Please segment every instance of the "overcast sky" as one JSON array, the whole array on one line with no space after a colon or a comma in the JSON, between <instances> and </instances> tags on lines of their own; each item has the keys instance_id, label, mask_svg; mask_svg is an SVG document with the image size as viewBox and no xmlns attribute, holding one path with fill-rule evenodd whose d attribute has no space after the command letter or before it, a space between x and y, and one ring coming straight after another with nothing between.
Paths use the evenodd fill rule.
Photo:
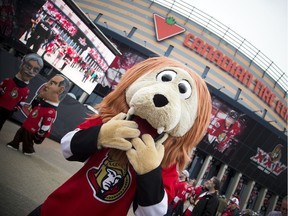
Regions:
<instances>
[{"instance_id":1,"label":"overcast sky","mask_svg":"<svg viewBox=\"0 0 288 216\"><path fill-rule=\"evenodd\" d=\"M230 28L249 42L258 49L279 67L284 72L288 75L288 14L288 0L183 0L208 14Z\"/></svg>"}]
</instances>

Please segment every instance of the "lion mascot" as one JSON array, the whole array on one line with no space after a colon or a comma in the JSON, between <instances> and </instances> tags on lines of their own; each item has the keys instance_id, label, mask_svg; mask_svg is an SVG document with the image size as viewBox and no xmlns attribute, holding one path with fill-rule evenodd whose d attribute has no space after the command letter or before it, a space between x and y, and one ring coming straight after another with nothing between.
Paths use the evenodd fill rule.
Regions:
<instances>
[{"instance_id":1,"label":"lion mascot","mask_svg":"<svg viewBox=\"0 0 288 216\"><path fill-rule=\"evenodd\" d=\"M96 107L99 114L90 117L75 129L64 136L61 141L63 154L67 160L76 161L85 161L84 166L66 182L52 193L40 207L36 208L40 215L56 216L73 215L126 216L132 204L135 215L156 216L166 215L168 205L175 195L174 186L178 179L177 170L183 170L189 161L192 150L204 136L209 123L211 112L211 98L204 80L189 68L177 61L164 57L154 57L139 63L130 69L124 74L116 88L101 101Z\"/></svg>"}]
</instances>

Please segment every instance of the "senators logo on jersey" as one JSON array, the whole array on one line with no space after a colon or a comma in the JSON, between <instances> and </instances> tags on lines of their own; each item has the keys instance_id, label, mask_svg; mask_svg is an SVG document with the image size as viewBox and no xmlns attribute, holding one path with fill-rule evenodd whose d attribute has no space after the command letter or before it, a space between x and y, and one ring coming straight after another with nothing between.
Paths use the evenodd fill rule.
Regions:
<instances>
[{"instance_id":1,"label":"senators logo on jersey","mask_svg":"<svg viewBox=\"0 0 288 216\"><path fill-rule=\"evenodd\" d=\"M93 167L88 170L86 175L93 192L94 197L100 201L107 203L111 203L116 201L120 199L126 192L131 184L131 174L129 170L127 165L123 167L124 166L120 164L112 158L107 155L98 167Z\"/></svg>"},{"instance_id":2,"label":"senators logo on jersey","mask_svg":"<svg viewBox=\"0 0 288 216\"><path fill-rule=\"evenodd\" d=\"M16 98L18 97L18 90L15 88L11 91L10 96L15 99Z\"/></svg>"}]
</instances>

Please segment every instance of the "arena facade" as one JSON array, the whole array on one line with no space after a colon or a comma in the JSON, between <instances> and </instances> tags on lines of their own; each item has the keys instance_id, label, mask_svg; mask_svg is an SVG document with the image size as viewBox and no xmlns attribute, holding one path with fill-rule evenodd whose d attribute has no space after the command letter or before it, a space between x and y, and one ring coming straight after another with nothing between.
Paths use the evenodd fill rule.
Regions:
<instances>
[{"instance_id":1,"label":"arena facade","mask_svg":"<svg viewBox=\"0 0 288 216\"><path fill-rule=\"evenodd\" d=\"M52 30L59 35L72 47L75 52L81 56L85 55L86 62L97 71L97 78L96 82L88 80L84 86L82 77L75 81L71 75L73 85L70 92L73 97L64 100L51 135L57 140L66 132L71 130L85 118L85 112L97 103L116 86L121 76L128 69L142 60L155 56L165 56L176 59L190 67L206 81L212 97L213 107L210 124L206 135L197 147L191 154L191 162L187 167L191 178L197 180L198 184L202 184L206 180L216 175L221 181L221 188L219 194L229 198L236 196L240 197L240 209L248 208L265 215L272 210L278 209L283 197L287 195L287 91L288 78L272 61L251 44L228 27L198 9L182 1L170 0L165 1L155 0L84 0L66 1L59 0L39 1L29 0L29 5L17 0L14 6L21 11L28 7L34 7L34 11L53 26ZM17 70L18 65L17 54L21 56L29 51L23 47L25 43L24 35L29 33L24 24L25 18L28 24L31 17L24 17L16 13L19 18L18 32L10 31L7 23L1 27L1 46L10 49L10 54L14 52L16 56L12 57L2 51L0 57L11 63L4 76ZM55 53L47 55L42 47L37 52L42 55L45 61L45 66L40 78L36 79L31 85L32 92L36 92L39 84L56 73L62 73L68 77L72 70L76 70L72 62L64 62L62 67L54 65L51 59ZM89 45L90 30L103 42L94 47L96 51L101 50L101 57L85 48ZM77 28L82 29L79 21L72 21L74 12L90 29L82 31L86 34L78 35ZM65 17L65 22L55 24L60 16ZM64 12L66 3L71 8L73 12ZM14 119L21 122L24 118L14 114ZM86 89L87 85L92 85L91 91ZM25 9L32 14L32 8ZM71 124L63 123L74 120ZM73 115L77 109L78 115ZM17 62L12 68L13 61Z\"/></svg>"}]
</instances>

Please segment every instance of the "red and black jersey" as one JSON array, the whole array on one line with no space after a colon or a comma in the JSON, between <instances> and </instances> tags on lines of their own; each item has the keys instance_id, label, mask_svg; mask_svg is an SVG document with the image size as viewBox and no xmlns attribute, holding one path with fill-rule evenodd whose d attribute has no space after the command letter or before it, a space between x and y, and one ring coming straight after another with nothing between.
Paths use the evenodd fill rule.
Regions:
<instances>
[{"instance_id":1,"label":"red and black jersey","mask_svg":"<svg viewBox=\"0 0 288 216\"><path fill-rule=\"evenodd\" d=\"M56 107L44 101L40 101L42 102L35 106L29 114L26 120L23 122L22 127L26 129L28 131L32 133L35 133L41 130L41 131L45 132L45 136L48 137L50 134L52 127L52 125L56 118L57 114Z\"/></svg>"},{"instance_id":2,"label":"red and black jersey","mask_svg":"<svg viewBox=\"0 0 288 216\"><path fill-rule=\"evenodd\" d=\"M62 149L68 147L71 151L72 155L65 157L69 160L87 161L82 168L74 175L48 197L41 207L41 216L50 215L81 215L90 216L88 215L126 216L132 203L136 214L136 216L138 211L141 215L163 215L167 212L168 204L167 195L171 201L175 194L174 186L178 178L175 165L163 170L159 167L146 174L141 175L137 175L131 165L122 165L109 154L109 148L105 148L98 150L96 142L102 123L100 118L95 119L89 119L79 126L80 131L76 130L68 133L61 140ZM74 134L72 139L69 133ZM69 146L64 146L67 142Z\"/></svg>"},{"instance_id":3,"label":"red and black jersey","mask_svg":"<svg viewBox=\"0 0 288 216\"><path fill-rule=\"evenodd\" d=\"M13 79L9 78L8 78L4 80L0 84L0 90L3 90L4 94L0 95L0 107L2 107L10 111L14 108L20 108L20 104L21 102L25 102L28 96L29 92L29 88L28 88L26 83L22 81L15 77Z\"/></svg>"},{"instance_id":4,"label":"red and black jersey","mask_svg":"<svg viewBox=\"0 0 288 216\"><path fill-rule=\"evenodd\" d=\"M187 181L182 181L184 182L177 182L176 187L175 185L176 191L176 195L173 200L172 208L175 209L178 203L180 202L184 203L186 200L186 196L188 192L187 189L188 191L188 186L186 182Z\"/></svg>"}]
</instances>

